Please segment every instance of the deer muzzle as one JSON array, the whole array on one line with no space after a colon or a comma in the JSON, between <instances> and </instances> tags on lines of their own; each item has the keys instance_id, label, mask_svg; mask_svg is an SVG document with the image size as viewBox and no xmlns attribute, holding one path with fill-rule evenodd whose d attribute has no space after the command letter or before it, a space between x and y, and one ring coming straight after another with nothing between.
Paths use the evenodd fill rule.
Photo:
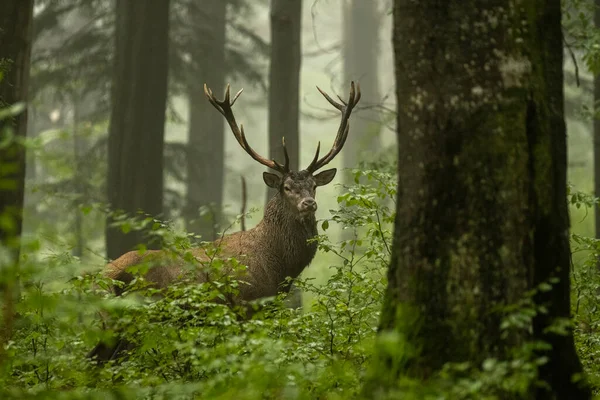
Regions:
<instances>
[{"instance_id":1,"label":"deer muzzle","mask_svg":"<svg viewBox=\"0 0 600 400\"><path fill-rule=\"evenodd\" d=\"M314 198L310 197L307 197L301 201L298 207L300 212L315 212L317 209L317 203Z\"/></svg>"}]
</instances>

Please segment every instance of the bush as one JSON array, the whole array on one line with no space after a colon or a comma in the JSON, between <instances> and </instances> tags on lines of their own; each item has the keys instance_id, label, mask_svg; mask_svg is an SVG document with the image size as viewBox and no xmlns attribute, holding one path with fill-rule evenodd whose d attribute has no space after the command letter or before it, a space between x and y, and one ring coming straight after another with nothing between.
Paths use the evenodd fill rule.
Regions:
<instances>
[{"instance_id":1,"label":"bush","mask_svg":"<svg viewBox=\"0 0 600 400\"><path fill-rule=\"evenodd\" d=\"M372 361L384 350L394 353L398 360L409 358L412 350L399 337L387 336L375 340L381 305L385 291L396 196L395 166L386 163L354 169L355 184L345 189L338 199L339 210L331 210L331 217L320 222L323 233L317 239L321 251L334 255L329 278L322 283L306 278L295 281L309 299L303 310L287 308L282 296L253 303L254 313L248 321L243 318L245 311L222 300L244 283L228 279L199 284L181 284L171 287L158 298L155 290L148 288L142 276L146 266L135 268L137 278L123 296L116 298L106 290L113 282L96 273L77 276L66 282L57 282L51 278L59 269L82 270L82 262L67 250L43 257L32 242L21 269L24 284L18 309L19 318L0 365L0 398L36 399L51 398L230 399L288 398L293 399L342 399L363 398L365 382L381 373ZM513 346L506 359L489 358L479 365L466 362L450 364L426 382L402 377L395 389L380 398L432 399L479 399L526 398L531 386L536 384L537 368L547 360L539 353L547 344L529 341ZM600 371L594 360L599 351L597 296L599 282L595 263L598 241L573 235L574 250L591 251L588 260L574 269L574 308L576 338L582 360L592 383L598 387ZM533 290L521 303L503 309L502 330L507 341L513 331L531 329L531 319L544 309L530 301L536 290L548 290L553 281ZM123 228L129 230L152 226L152 234L160 236L174 254L184 257L191 245L187 235L175 231L169 224L147 218L122 220ZM110 343L123 340L134 345L126 357L98 366L85 355L101 340ZM347 240L333 243L327 235L334 223L352 232ZM569 198L574 205L596 200L573 192ZM204 267L219 270L224 262L237 264L235 260L214 259ZM571 321L558 321L553 328L565 330Z\"/></svg>"},{"instance_id":2,"label":"bush","mask_svg":"<svg viewBox=\"0 0 600 400\"><path fill-rule=\"evenodd\" d=\"M256 312L248 322L241 318L243 311L224 302L218 304L213 301L235 290L240 283L229 279L200 284L180 284L170 288L157 299L156 291L147 287L142 276L145 266L135 269L138 276L133 285L123 296L116 298L105 290L113 282L96 274L77 276L64 285L49 284L38 278L66 268L77 269L80 262L67 251L47 257L29 255L23 269L25 285L20 303L18 324L8 345L0 379L2 398L54 397L56 392L67 398L109 397L142 398L188 398L200 395L204 398L352 398L359 392L373 346L385 282L385 274L390 247L392 213L385 203L393 201L395 178L393 174L368 169L353 171L358 179L364 177L365 183L356 185L338 199L340 209L332 212L332 218L320 222L325 232L333 222L355 232L352 239L333 244L324 234L317 238L320 250L334 254L341 262L330 266L332 274L325 284L318 284L310 279L300 279L295 283L311 298L304 310L286 308L282 298L265 299L254 304ZM121 222L127 231L153 223L153 234L161 236L169 248L178 253L184 252L190 245L186 235L178 234L167 224L147 219L128 219ZM125 340L136 345L127 357L98 367L85 356L101 340L112 342ZM236 262L215 257L207 268L219 269L224 262Z\"/></svg>"}]
</instances>

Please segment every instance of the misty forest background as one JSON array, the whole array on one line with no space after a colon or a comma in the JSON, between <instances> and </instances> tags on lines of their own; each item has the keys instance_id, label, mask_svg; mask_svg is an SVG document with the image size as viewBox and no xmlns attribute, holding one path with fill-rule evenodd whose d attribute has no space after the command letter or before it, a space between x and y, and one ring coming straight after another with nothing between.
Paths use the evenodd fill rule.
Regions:
<instances>
[{"instance_id":1,"label":"misty forest background","mask_svg":"<svg viewBox=\"0 0 600 400\"><path fill-rule=\"evenodd\" d=\"M228 5L225 20L206 16L212 10L223 13L225 8L220 1L206 2L208 6L182 1L174 3L172 11L167 120L165 124L165 159L164 218L210 241L233 222L242 207L242 176L247 182L247 208L256 210L247 218L247 229L260 221L264 204L273 193L266 190L261 175L264 168L243 153L223 119L206 100L202 86L205 82L219 98L224 92L224 83L230 83L234 93L244 87L244 93L236 108L236 118L243 124L250 143L259 154L268 154L272 143L272 156L282 160L281 137L285 136L293 164L308 165L320 140L324 149L332 144L339 122L338 113L325 102L314 86L345 97L349 80L361 82L362 95L361 106L354 117L353 132L342 154L331 163L332 168L355 168L360 160L379 160L380 155L393 157L394 136L391 110L395 108L391 44L389 37L391 23L389 2L357 4L352 8L344 2L319 2L302 6L301 54L297 132L284 120L274 127L274 140L269 143L269 80L270 40L269 5L266 1ZM105 260L104 215L89 207L106 201L106 145L110 108L109 102L113 52L114 14L109 2L42 2L36 2L31 85L32 106L28 123L28 133L43 150L28 157L24 234L51 238L43 247L54 252L61 248L82 259L82 264L95 268ZM320 214L334 207L341 189L332 185L318 190ZM276 83L276 103L289 108L295 97L293 85ZM319 253L308 273L323 280L328 269L318 267L328 255ZM361 29L344 29L343 7L348 14L345 23L352 26L356 20ZM215 210L223 210L223 218L214 227ZM333 223L329 235L340 236L340 227ZM132 165L138 161L134 152L127 155ZM278 79L293 80L293 73L286 73ZM224 50L221 58L213 60L210 55ZM68 278L74 271L61 271ZM281 59L289 58L289 50ZM212 37L221 30L221 37ZM239 230L239 224L229 229ZM125 252L117 250L115 257Z\"/></svg>"},{"instance_id":2,"label":"misty forest background","mask_svg":"<svg viewBox=\"0 0 600 400\"><path fill-rule=\"evenodd\" d=\"M600 214L596 211L600 190L600 126L595 105L600 97L600 84L594 79L600 69L600 6L589 0L571 0L562 2L564 109L568 143L567 194L571 225L571 319L552 332L575 341L579 361L564 364L570 393L558 388L562 372L533 328L537 317L549 311L531 301L504 302L497 334L489 334L503 346L482 344L483 352L468 347L425 365L413 361L422 348L420 339L379 335L393 310L407 318L396 325L411 326L410 311L392 307L385 293L392 248L399 173L397 131L397 73L392 36L394 20L393 0L170 0L149 8L121 0L10 0L12 11L28 3L33 10L30 25L22 29L32 37L26 115L26 167L19 282L10 271L2 275L4 329L0 354L2 398L372 398L457 399L581 399L600 393L600 279L597 262ZM259 153L282 161L281 136L285 136L293 170L308 166L318 143L328 151L339 125L339 117L314 86L346 98L350 81L360 82L362 99L352 116L348 141L340 155L329 165L339 170L334 184L318 189L319 251L288 299L278 299L283 305L242 325L225 309L181 323L175 303L114 299L93 284L101 266L132 248L215 240L219 235L253 227L262 217L263 206L272 194L261 181L264 168L243 152L222 116L207 101L202 87L206 83L220 99L228 82L233 92L245 88L235 107L237 122L243 124L250 145ZM125 326L137 326L130 334L143 344L136 356L102 367L91 366L84 353L107 334L96 315L100 309ZM193 289L175 288L171 298L209 301ZM10 76L11 61L1 58L0 79ZM522 292L533 297L546 290L541 284ZM538 0L532 8L552 7L560 2ZM5 102L3 118L21 113ZM138 65L138 73L126 75L127 65ZM11 17L1 17L0 22L12 25ZM130 215L111 212L122 208ZM16 318L8 317L14 306Z\"/></svg>"}]
</instances>

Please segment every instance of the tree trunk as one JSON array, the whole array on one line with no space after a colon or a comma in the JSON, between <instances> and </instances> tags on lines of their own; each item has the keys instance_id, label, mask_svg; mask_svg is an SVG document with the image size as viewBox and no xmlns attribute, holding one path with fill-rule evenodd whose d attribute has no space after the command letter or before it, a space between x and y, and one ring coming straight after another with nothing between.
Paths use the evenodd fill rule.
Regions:
<instances>
[{"instance_id":1,"label":"tree trunk","mask_svg":"<svg viewBox=\"0 0 600 400\"><path fill-rule=\"evenodd\" d=\"M25 111L12 118L0 120L0 142L5 142L8 138L4 137L10 130L18 140L9 141L0 147L0 216L2 220L0 227L0 246L9 251L10 257L7 262L6 258L0 261L0 291L2 295L2 313L0 321L0 365L2 362L4 349L11 336L14 317L14 302L18 296L17 268L20 254L20 238L22 231L25 178L25 148L19 141L25 139L27 128L27 112ZM9 0L2 3L0 18L0 61L11 63L2 67L2 76L0 80L0 109L21 102L27 102L32 36L33 0Z\"/></svg>"},{"instance_id":2,"label":"tree trunk","mask_svg":"<svg viewBox=\"0 0 600 400\"><path fill-rule=\"evenodd\" d=\"M150 2L134 2L127 0L117 0L115 64L112 88L112 110L109 130L107 196L112 210L121 210L131 215L140 211L158 217L163 210L163 155L168 66L168 36L169 0L157 0ZM113 220L110 216L107 221L106 236L107 255L112 260L146 240L143 231L124 234L120 228L110 227Z\"/></svg>"},{"instance_id":3,"label":"tree trunk","mask_svg":"<svg viewBox=\"0 0 600 400\"><path fill-rule=\"evenodd\" d=\"M269 157L283 163L282 138L284 138L290 161L290 170L299 171L300 144L299 139L299 94L301 59L301 34L302 0L271 0L271 52L269 76ZM275 193L274 189L267 188L266 204Z\"/></svg>"},{"instance_id":4,"label":"tree trunk","mask_svg":"<svg viewBox=\"0 0 600 400\"><path fill-rule=\"evenodd\" d=\"M284 162L282 140L284 138L290 161L290 169L296 171L300 169L299 117L300 113L299 105L300 89L302 8L302 0L271 0L271 51L269 77L269 158ZM286 300L286 305L291 308L299 308L302 304L302 292L293 284ZM270 199L277 190L267 187L265 205Z\"/></svg>"},{"instance_id":5,"label":"tree trunk","mask_svg":"<svg viewBox=\"0 0 600 400\"><path fill-rule=\"evenodd\" d=\"M217 238L222 213L224 180L224 138L225 132L223 118L208 102L203 92L203 83L207 84L216 95L224 92L226 75L225 60L226 30L226 16L227 0L206 0L201 3L203 16L198 16L198 20L206 21L207 26L196 27L194 46L191 50L193 65L198 67L198 73L190 74L188 99L189 111L187 177L186 229L201 236L202 240L211 241ZM189 13L198 14L198 5L192 5ZM201 42L208 42L202 48L208 47L205 52L200 52ZM202 206L208 207L203 215L198 214ZM208 31L211 36L208 41L205 37Z\"/></svg>"},{"instance_id":6,"label":"tree trunk","mask_svg":"<svg viewBox=\"0 0 600 400\"><path fill-rule=\"evenodd\" d=\"M361 86L361 102L365 108L359 110L355 113L352 125L352 138L345 145L342 162L344 168L356 168L363 155L373 156L381 150L380 137L381 124L379 111L376 107L381 101L379 90L378 71L379 41L379 33L380 19L377 1L351 0L342 0L343 24L343 57L344 79L342 85L345 89L351 80L359 82ZM353 179L350 174L344 173L346 183L352 183Z\"/></svg>"},{"instance_id":7,"label":"tree trunk","mask_svg":"<svg viewBox=\"0 0 600 400\"><path fill-rule=\"evenodd\" d=\"M596 197L600 197L600 118L595 117L593 121L594 153L594 193ZM600 74L597 74L594 78L594 111L596 113L600 104ZM595 237L600 240L600 207L596 206L595 209ZM600 29L600 0L595 0L594 22L596 29ZM600 258L598 261L598 268L600 268Z\"/></svg>"},{"instance_id":8,"label":"tree trunk","mask_svg":"<svg viewBox=\"0 0 600 400\"><path fill-rule=\"evenodd\" d=\"M477 365L488 357L508 357L508 347L528 338L525 333L508 343L501 339L499 307L515 303L527 296L527 292L558 277L552 289L535 297L536 304L547 306L548 313L533 320L533 338L553 345L545 354L549 360L538 372L549 388L539 388L532 399L588 399L590 392L571 382L572 375L583 371L574 348L572 333L563 336L543 331L556 318L570 318L569 241L569 220L566 199L566 135L563 110L561 7L559 0L539 0L524 2L471 0L425 1L396 0L394 7L394 47L398 113L398 194L393 253L388 276L389 282L380 330L400 333L418 353L402 366L392 353L381 352L384 363L377 381L381 388L392 384L400 373L429 378L446 363L469 361Z\"/></svg>"},{"instance_id":9,"label":"tree trunk","mask_svg":"<svg viewBox=\"0 0 600 400\"><path fill-rule=\"evenodd\" d=\"M28 100L28 88L31 48L31 42L33 11L33 0L11 0L3 4L0 19L0 59L8 62L0 80L0 108ZM0 147L0 159L5 171L0 177L4 183L0 187L0 214L11 219L11 224L2 223L0 227L0 243L6 245L12 249L14 262L18 262L19 250L19 242L12 242L20 237L22 226L22 212L24 201L25 167L25 148L17 141L12 141L9 145ZM4 136L9 128L18 139L25 139L27 127L27 111L23 111L18 116L0 121L0 133L2 141L6 140Z\"/></svg>"},{"instance_id":10,"label":"tree trunk","mask_svg":"<svg viewBox=\"0 0 600 400\"><path fill-rule=\"evenodd\" d=\"M83 97L74 91L71 95L73 111L73 125L72 129L73 139L73 158L75 170L73 178L77 199L72 203L74 216L73 230L74 236L74 246L72 250L72 255L81 258L83 255L83 251L85 244L85 240L83 230L83 217L80 206L86 198L85 188L86 186L85 178L81 167L82 163L83 143L83 139L79 130L80 118L80 106Z\"/></svg>"}]
</instances>

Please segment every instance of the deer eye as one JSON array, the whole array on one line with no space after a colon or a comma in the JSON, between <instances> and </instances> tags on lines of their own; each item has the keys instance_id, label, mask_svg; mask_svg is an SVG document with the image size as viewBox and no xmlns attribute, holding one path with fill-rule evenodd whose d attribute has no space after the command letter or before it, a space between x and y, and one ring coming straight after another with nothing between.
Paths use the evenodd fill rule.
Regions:
<instances>
[{"instance_id":1,"label":"deer eye","mask_svg":"<svg viewBox=\"0 0 600 400\"><path fill-rule=\"evenodd\" d=\"M291 188L288 186L284 186L284 190L289 192L290 190L291 192Z\"/></svg>"}]
</instances>

